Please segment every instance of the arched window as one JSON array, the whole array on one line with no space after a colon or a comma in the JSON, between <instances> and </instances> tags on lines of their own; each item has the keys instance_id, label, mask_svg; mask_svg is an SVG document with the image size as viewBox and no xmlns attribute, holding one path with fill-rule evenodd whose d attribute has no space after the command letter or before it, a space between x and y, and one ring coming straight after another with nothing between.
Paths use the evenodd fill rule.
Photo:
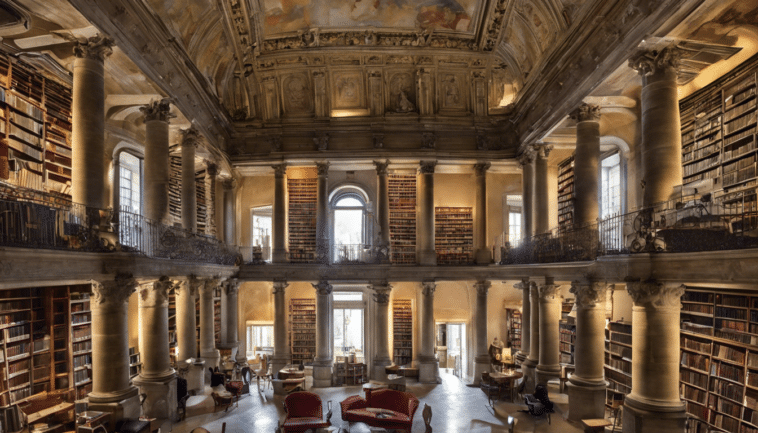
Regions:
<instances>
[{"instance_id":1,"label":"arched window","mask_svg":"<svg viewBox=\"0 0 758 433\"><path fill-rule=\"evenodd\" d=\"M143 163L142 159L127 151L121 151L118 155L118 164L119 210L130 212L139 215L141 214L142 192L142 179Z\"/></svg>"},{"instance_id":2,"label":"arched window","mask_svg":"<svg viewBox=\"0 0 758 433\"><path fill-rule=\"evenodd\" d=\"M357 262L366 260L363 256L370 243L370 229L367 224L368 218L368 198L366 194L361 188L354 186L345 186L333 191L330 201L332 217L332 263L351 261Z\"/></svg>"}]
</instances>

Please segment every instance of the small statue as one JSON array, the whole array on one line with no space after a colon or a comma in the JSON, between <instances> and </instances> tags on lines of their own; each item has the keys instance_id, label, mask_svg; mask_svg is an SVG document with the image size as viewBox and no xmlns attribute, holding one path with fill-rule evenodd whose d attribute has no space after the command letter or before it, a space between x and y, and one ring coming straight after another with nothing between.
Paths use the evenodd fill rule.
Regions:
<instances>
[{"instance_id":1,"label":"small statue","mask_svg":"<svg viewBox=\"0 0 758 433\"><path fill-rule=\"evenodd\" d=\"M406 113L415 110L415 106L408 98L407 93L403 90L401 90L398 96L398 104L395 112L402 113Z\"/></svg>"}]
</instances>

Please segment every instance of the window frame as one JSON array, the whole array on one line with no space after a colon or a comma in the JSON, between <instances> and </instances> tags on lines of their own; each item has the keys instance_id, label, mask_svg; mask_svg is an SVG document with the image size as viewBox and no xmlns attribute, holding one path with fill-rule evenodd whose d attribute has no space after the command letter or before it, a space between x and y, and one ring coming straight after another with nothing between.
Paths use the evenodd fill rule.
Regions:
<instances>
[{"instance_id":1,"label":"window frame","mask_svg":"<svg viewBox=\"0 0 758 433\"><path fill-rule=\"evenodd\" d=\"M265 262L271 262L272 258L273 238L273 205L262 205L260 206L250 207L250 246L256 246L255 237L256 235L255 216L264 217L269 217L271 220L271 231L268 236L269 237L269 241L268 245L261 245L262 248L263 258Z\"/></svg>"}]
</instances>

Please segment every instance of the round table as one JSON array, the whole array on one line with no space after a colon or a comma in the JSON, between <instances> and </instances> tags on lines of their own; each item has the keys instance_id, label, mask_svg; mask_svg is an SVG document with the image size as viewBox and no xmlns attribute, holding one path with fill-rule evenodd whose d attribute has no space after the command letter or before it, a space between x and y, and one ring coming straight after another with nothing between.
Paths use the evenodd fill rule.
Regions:
<instances>
[{"instance_id":1,"label":"round table","mask_svg":"<svg viewBox=\"0 0 758 433\"><path fill-rule=\"evenodd\" d=\"M523 377L523 373L519 371L508 371L503 373L493 372L489 374L490 378L496 383L501 384L508 382L508 386L511 392L511 401L513 401L513 392L515 389L515 381Z\"/></svg>"}]
</instances>

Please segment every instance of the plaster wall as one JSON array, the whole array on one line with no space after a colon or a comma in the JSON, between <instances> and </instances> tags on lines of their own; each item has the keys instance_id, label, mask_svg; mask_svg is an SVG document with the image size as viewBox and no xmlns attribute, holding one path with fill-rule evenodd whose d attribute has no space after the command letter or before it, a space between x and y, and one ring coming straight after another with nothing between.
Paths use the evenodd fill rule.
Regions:
<instances>
[{"instance_id":1,"label":"plaster wall","mask_svg":"<svg viewBox=\"0 0 758 433\"><path fill-rule=\"evenodd\" d=\"M238 244L246 246L252 245L251 228L251 209L255 207L273 205L274 199L274 175L267 175L265 176L251 176L241 178L237 194L237 228Z\"/></svg>"},{"instance_id":2,"label":"plaster wall","mask_svg":"<svg viewBox=\"0 0 758 433\"><path fill-rule=\"evenodd\" d=\"M625 284L615 284L613 295L613 306L612 321L622 321L631 322L632 320L633 302L626 289Z\"/></svg>"}]
</instances>

